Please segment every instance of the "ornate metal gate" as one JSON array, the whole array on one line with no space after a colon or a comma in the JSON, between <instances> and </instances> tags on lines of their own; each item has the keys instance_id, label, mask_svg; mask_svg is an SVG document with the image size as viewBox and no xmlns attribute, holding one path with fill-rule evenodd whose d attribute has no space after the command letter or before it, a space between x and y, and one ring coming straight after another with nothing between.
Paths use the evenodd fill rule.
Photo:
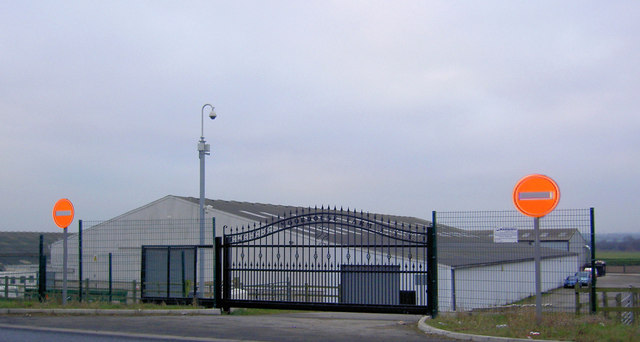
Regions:
<instances>
[{"instance_id":1,"label":"ornate metal gate","mask_svg":"<svg viewBox=\"0 0 640 342\"><path fill-rule=\"evenodd\" d=\"M215 279L220 290L216 306L227 310L231 307L262 307L296 309L434 314L437 310L437 264L435 254L435 228L431 225L405 225L380 216L340 209L318 208L276 217L251 227L225 228L222 244L218 239L216 257L217 268L223 271Z\"/></svg>"}]
</instances>

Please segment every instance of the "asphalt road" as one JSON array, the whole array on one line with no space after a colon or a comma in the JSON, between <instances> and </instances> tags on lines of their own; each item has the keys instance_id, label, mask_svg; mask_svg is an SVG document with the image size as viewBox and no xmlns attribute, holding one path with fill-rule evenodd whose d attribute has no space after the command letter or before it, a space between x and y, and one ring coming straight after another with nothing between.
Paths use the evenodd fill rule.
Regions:
<instances>
[{"instance_id":1,"label":"asphalt road","mask_svg":"<svg viewBox=\"0 0 640 342\"><path fill-rule=\"evenodd\" d=\"M112 335L128 341L150 340L249 341L360 341L364 342L387 341L418 341L422 342L453 341L444 337L427 335L416 327L421 316L411 315L305 312L300 313L242 316L229 315L189 316L74 316L30 315L10 315L0 316L0 336L18 336L14 341L52 341L48 334L41 335L43 330L37 331L38 335L25 338L13 334L24 333L24 330L18 331L10 327L30 327L40 329L50 329L51 338L61 333L70 334L68 338L77 337L70 332L74 331L90 336L97 331L103 339ZM60 339L67 341L95 341L95 339ZM12 341L12 339L0 339L0 341Z\"/></svg>"},{"instance_id":2,"label":"asphalt road","mask_svg":"<svg viewBox=\"0 0 640 342\"><path fill-rule=\"evenodd\" d=\"M116 315L111 316L26 314L20 315L0 315L0 342L11 341L70 341L74 342L141 341L351 341L375 342L380 341L418 341L422 342L453 341L443 337L423 334L417 327L417 323L421 316L409 315L314 312L298 312L294 313L245 316L210 315L198 316L136 316ZM609 274L598 279L598 287L640 287L640 274ZM570 309L575 305L575 297L573 289L559 289L545 298L552 307ZM583 302L588 302L588 296L584 294Z\"/></svg>"},{"instance_id":3,"label":"asphalt road","mask_svg":"<svg viewBox=\"0 0 640 342\"><path fill-rule=\"evenodd\" d=\"M598 287L627 287L631 286L636 287L640 287L640 274L621 274L609 273L605 276L597 278L596 283Z\"/></svg>"},{"instance_id":4,"label":"asphalt road","mask_svg":"<svg viewBox=\"0 0 640 342\"><path fill-rule=\"evenodd\" d=\"M121 334L106 334L104 335L92 333L83 333L67 331L53 331L45 329L41 330L26 329L6 328L0 327L0 342L44 341L51 342L116 342L159 341L168 342L176 340L164 339L143 338L139 336L128 336Z\"/></svg>"}]
</instances>

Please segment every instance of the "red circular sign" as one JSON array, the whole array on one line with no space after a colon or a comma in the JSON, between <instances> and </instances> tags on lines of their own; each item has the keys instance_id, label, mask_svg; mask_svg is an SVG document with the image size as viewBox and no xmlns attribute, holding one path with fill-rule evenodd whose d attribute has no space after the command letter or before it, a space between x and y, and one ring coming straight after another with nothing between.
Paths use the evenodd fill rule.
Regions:
<instances>
[{"instance_id":1,"label":"red circular sign","mask_svg":"<svg viewBox=\"0 0 640 342\"><path fill-rule=\"evenodd\" d=\"M519 181L514 188L513 195L513 202L517 209L523 214L532 217L542 217L553 211L559 202L560 198L560 193L558 185L551 178L544 175L537 174L533 174L524 177Z\"/></svg>"},{"instance_id":2,"label":"red circular sign","mask_svg":"<svg viewBox=\"0 0 640 342\"><path fill-rule=\"evenodd\" d=\"M61 228L66 228L70 225L73 220L74 216L74 209L73 205L70 200L66 199L60 199L54 205L52 213L53 219L56 225Z\"/></svg>"}]
</instances>

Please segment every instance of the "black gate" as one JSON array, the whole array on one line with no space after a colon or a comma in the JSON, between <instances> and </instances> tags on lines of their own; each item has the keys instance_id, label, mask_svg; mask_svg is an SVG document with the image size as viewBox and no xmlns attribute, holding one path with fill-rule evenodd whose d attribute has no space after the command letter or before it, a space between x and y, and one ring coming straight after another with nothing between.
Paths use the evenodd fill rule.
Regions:
<instances>
[{"instance_id":1,"label":"black gate","mask_svg":"<svg viewBox=\"0 0 640 342\"><path fill-rule=\"evenodd\" d=\"M221 277L217 278L218 289L222 289L218 296L217 306L226 310L232 307L257 307L322 310L434 314L437 310L437 265L435 255L435 230L432 225L405 225L380 216L340 209L318 208L276 217L251 227L225 228L222 244L216 243L217 255L216 260L217 268L222 270Z\"/></svg>"}]
</instances>

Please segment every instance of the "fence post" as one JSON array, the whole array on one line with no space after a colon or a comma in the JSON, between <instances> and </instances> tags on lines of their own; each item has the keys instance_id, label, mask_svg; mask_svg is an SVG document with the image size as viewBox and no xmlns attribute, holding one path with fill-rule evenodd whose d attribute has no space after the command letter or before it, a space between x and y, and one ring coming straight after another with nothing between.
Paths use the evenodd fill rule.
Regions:
<instances>
[{"instance_id":1,"label":"fence post","mask_svg":"<svg viewBox=\"0 0 640 342\"><path fill-rule=\"evenodd\" d=\"M591 250L590 248L591 256L591 289L590 294L591 314L595 314L597 309L596 294L596 286L597 280L596 276L595 259L595 247L596 249L595 240L595 223L594 210L593 206L590 210L590 219L591 241Z\"/></svg>"},{"instance_id":2,"label":"fence post","mask_svg":"<svg viewBox=\"0 0 640 342\"><path fill-rule=\"evenodd\" d=\"M221 264L222 238L217 236L214 240L214 301L214 307L220 308L221 295L222 285L221 281L222 279L221 275L222 269Z\"/></svg>"},{"instance_id":3,"label":"fence post","mask_svg":"<svg viewBox=\"0 0 640 342\"><path fill-rule=\"evenodd\" d=\"M226 300L231 299L231 272L230 268L231 264L230 259L231 256L230 251L230 245L231 241L229 237L225 237L223 249L223 260L224 264L223 269L224 269L223 282L222 289L223 287L223 295L222 297L223 301L223 305L222 310L226 313L230 313L230 307L226 304Z\"/></svg>"},{"instance_id":4,"label":"fence post","mask_svg":"<svg viewBox=\"0 0 640 342\"><path fill-rule=\"evenodd\" d=\"M166 287L166 299L170 298L170 288L171 282L170 284L171 278L171 271L170 273L171 267L171 246L167 246L167 268ZM194 259L196 258L195 256Z\"/></svg>"},{"instance_id":5,"label":"fence post","mask_svg":"<svg viewBox=\"0 0 640 342\"><path fill-rule=\"evenodd\" d=\"M217 258L215 249L216 247L215 242L216 244L216 218L212 217L212 255L213 260L212 261L212 268L213 266L212 275L213 279L212 280L213 287L217 286L216 285L216 277L217 261L216 263ZM212 289L213 296L213 300L214 302L213 307L215 307L215 303L217 298L215 296L215 289Z\"/></svg>"},{"instance_id":6,"label":"fence post","mask_svg":"<svg viewBox=\"0 0 640 342\"><path fill-rule=\"evenodd\" d=\"M604 312L604 316L605 318L609 318L609 313L607 309L608 307L608 300L607 293L608 292L604 291L602 293L602 301Z\"/></svg>"},{"instance_id":7,"label":"fence post","mask_svg":"<svg viewBox=\"0 0 640 342\"><path fill-rule=\"evenodd\" d=\"M579 280L575 285L575 304L576 316L580 315L581 306L580 297L580 292L581 286Z\"/></svg>"},{"instance_id":8,"label":"fence post","mask_svg":"<svg viewBox=\"0 0 640 342\"><path fill-rule=\"evenodd\" d=\"M136 304L137 302L137 284L136 280L133 280L132 283L132 295L133 293L132 300L133 304Z\"/></svg>"},{"instance_id":9,"label":"fence post","mask_svg":"<svg viewBox=\"0 0 640 342\"><path fill-rule=\"evenodd\" d=\"M631 294L631 307L636 308L638 305L638 292L636 291L632 291ZM633 312L632 315L632 323L635 323L637 320L637 315L640 314L640 312ZM632 285L630 289L635 290L635 289Z\"/></svg>"},{"instance_id":10,"label":"fence post","mask_svg":"<svg viewBox=\"0 0 640 342\"><path fill-rule=\"evenodd\" d=\"M4 295L5 300L7 298L8 298L9 281L9 277L7 276L5 276Z\"/></svg>"},{"instance_id":11,"label":"fence post","mask_svg":"<svg viewBox=\"0 0 640 342\"><path fill-rule=\"evenodd\" d=\"M82 261L82 220L79 220L78 225L79 223L78 238L78 302L82 302L83 297L82 288L82 281L83 277L82 266L83 266Z\"/></svg>"},{"instance_id":12,"label":"fence post","mask_svg":"<svg viewBox=\"0 0 640 342\"><path fill-rule=\"evenodd\" d=\"M185 269L185 257L184 250L182 250L181 253L181 285L182 295L186 298L188 295L188 293L186 293L186 288Z\"/></svg>"},{"instance_id":13,"label":"fence post","mask_svg":"<svg viewBox=\"0 0 640 342\"><path fill-rule=\"evenodd\" d=\"M621 308L622 306L622 294L618 293L615 298L616 302L616 306L617 308ZM617 320L620 321L621 321L622 317L622 313L621 311L617 311Z\"/></svg>"},{"instance_id":14,"label":"fence post","mask_svg":"<svg viewBox=\"0 0 640 342\"><path fill-rule=\"evenodd\" d=\"M109 261L108 259L109 265L109 282L108 286L109 286L108 292L108 296L109 302L110 304L112 301L112 289L113 291L112 284L112 253L109 253Z\"/></svg>"},{"instance_id":15,"label":"fence post","mask_svg":"<svg viewBox=\"0 0 640 342\"><path fill-rule=\"evenodd\" d=\"M44 237L41 233L39 244L39 264L38 287L38 293L39 299L42 303L46 297L46 257L44 253ZM7 297L6 290L9 288L5 284L5 298Z\"/></svg>"},{"instance_id":16,"label":"fence post","mask_svg":"<svg viewBox=\"0 0 640 342\"><path fill-rule=\"evenodd\" d=\"M438 276L437 253L437 236L436 211L432 211L432 224L430 230L428 227L427 238L427 279L428 283L427 287L428 293L428 310L433 319L438 315Z\"/></svg>"}]
</instances>

